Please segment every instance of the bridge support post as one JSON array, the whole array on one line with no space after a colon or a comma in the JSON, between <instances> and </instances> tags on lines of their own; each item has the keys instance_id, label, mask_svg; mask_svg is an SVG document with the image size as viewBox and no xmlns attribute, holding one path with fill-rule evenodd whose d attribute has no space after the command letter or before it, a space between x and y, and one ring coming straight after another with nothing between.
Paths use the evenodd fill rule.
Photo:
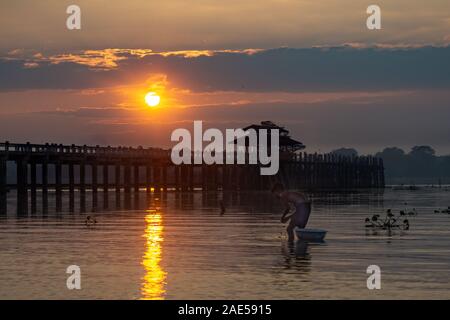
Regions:
<instances>
[{"instance_id":1,"label":"bridge support post","mask_svg":"<svg viewBox=\"0 0 450 320\"><path fill-rule=\"evenodd\" d=\"M45 215L48 211L48 164L45 160L42 164L41 170L42 178L42 210Z\"/></svg>"},{"instance_id":2,"label":"bridge support post","mask_svg":"<svg viewBox=\"0 0 450 320\"><path fill-rule=\"evenodd\" d=\"M134 179L134 194L135 206L137 209L139 202L139 193L140 187L139 189L140 184L139 165L137 164L135 165L134 166L134 175L133 173Z\"/></svg>"},{"instance_id":3,"label":"bridge support post","mask_svg":"<svg viewBox=\"0 0 450 320\"><path fill-rule=\"evenodd\" d=\"M140 180L139 171L139 165L134 165L134 192L138 193L139 191L139 184Z\"/></svg>"},{"instance_id":4,"label":"bridge support post","mask_svg":"<svg viewBox=\"0 0 450 320\"><path fill-rule=\"evenodd\" d=\"M239 167L238 166L238 170L239 176L238 174L239 186L239 190L242 191L247 189L246 180L247 182L247 176L246 178L247 172L247 165L244 164Z\"/></svg>"},{"instance_id":5,"label":"bridge support post","mask_svg":"<svg viewBox=\"0 0 450 320\"><path fill-rule=\"evenodd\" d=\"M22 215L26 215L28 212L28 164L26 160L22 158L16 161L17 169L17 214Z\"/></svg>"},{"instance_id":6,"label":"bridge support post","mask_svg":"<svg viewBox=\"0 0 450 320\"><path fill-rule=\"evenodd\" d=\"M229 190L230 176L230 169L228 165L227 164L223 164L222 167L222 190Z\"/></svg>"},{"instance_id":7,"label":"bridge support post","mask_svg":"<svg viewBox=\"0 0 450 320\"><path fill-rule=\"evenodd\" d=\"M167 191L168 184L167 181L167 166L165 165L164 164L161 168L162 174L162 187L165 192Z\"/></svg>"},{"instance_id":8,"label":"bridge support post","mask_svg":"<svg viewBox=\"0 0 450 320\"><path fill-rule=\"evenodd\" d=\"M189 186L188 186L190 191L193 191L195 186L194 175L194 164L190 164L188 168L189 174Z\"/></svg>"},{"instance_id":9,"label":"bridge support post","mask_svg":"<svg viewBox=\"0 0 450 320\"><path fill-rule=\"evenodd\" d=\"M85 212L86 210L86 195L85 176L85 164L83 161L80 165L80 181L79 185L80 197L80 210L81 212Z\"/></svg>"},{"instance_id":10,"label":"bridge support post","mask_svg":"<svg viewBox=\"0 0 450 320\"><path fill-rule=\"evenodd\" d=\"M97 211L98 207L98 168L97 163L93 163L91 167L92 167L92 211L95 212Z\"/></svg>"},{"instance_id":11,"label":"bridge support post","mask_svg":"<svg viewBox=\"0 0 450 320\"><path fill-rule=\"evenodd\" d=\"M118 210L121 206L121 166L120 164L116 164L115 167L115 197L116 207Z\"/></svg>"},{"instance_id":12,"label":"bridge support post","mask_svg":"<svg viewBox=\"0 0 450 320\"><path fill-rule=\"evenodd\" d=\"M7 163L6 158L2 157L1 159L0 157L0 214L5 215L7 212Z\"/></svg>"},{"instance_id":13,"label":"bridge support post","mask_svg":"<svg viewBox=\"0 0 450 320\"><path fill-rule=\"evenodd\" d=\"M31 170L30 175L31 173L30 180L30 187L31 193L30 191L31 199L31 213L34 214L36 213L37 205L36 206L37 201L36 178L37 173L36 170L36 164L34 161L30 163L30 168Z\"/></svg>"},{"instance_id":14,"label":"bridge support post","mask_svg":"<svg viewBox=\"0 0 450 320\"><path fill-rule=\"evenodd\" d=\"M152 183L152 169L150 165L146 165L146 190L147 194L149 194L151 193Z\"/></svg>"},{"instance_id":15,"label":"bridge support post","mask_svg":"<svg viewBox=\"0 0 450 320\"><path fill-rule=\"evenodd\" d=\"M229 190L235 191L237 186L237 181L236 166L234 165L228 165L227 172L228 179L227 183Z\"/></svg>"},{"instance_id":16,"label":"bridge support post","mask_svg":"<svg viewBox=\"0 0 450 320\"><path fill-rule=\"evenodd\" d=\"M130 208L131 204L131 165L127 163L127 164L124 165L124 196L125 208L128 209Z\"/></svg>"},{"instance_id":17,"label":"bridge support post","mask_svg":"<svg viewBox=\"0 0 450 320\"><path fill-rule=\"evenodd\" d=\"M174 178L175 182L174 183L174 187L175 191L179 191L180 189L180 167L178 165L174 165Z\"/></svg>"},{"instance_id":18,"label":"bridge support post","mask_svg":"<svg viewBox=\"0 0 450 320\"><path fill-rule=\"evenodd\" d=\"M181 191L187 191L188 183L188 172L187 167L185 164L181 164L183 165L180 165L181 177Z\"/></svg>"},{"instance_id":19,"label":"bridge support post","mask_svg":"<svg viewBox=\"0 0 450 320\"><path fill-rule=\"evenodd\" d=\"M62 166L60 162L59 162L55 164L55 184L56 204L56 211L57 213L61 213L62 209Z\"/></svg>"},{"instance_id":20,"label":"bridge support post","mask_svg":"<svg viewBox=\"0 0 450 320\"><path fill-rule=\"evenodd\" d=\"M103 167L103 207L104 209L108 209L109 199L109 166L108 164L104 164Z\"/></svg>"},{"instance_id":21,"label":"bridge support post","mask_svg":"<svg viewBox=\"0 0 450 320\"><path fill-rule=\"evenodd\" d=\"M70 163L69 166L69 210L70 212L74 212L74 183L75 185L74 176L74 167L73 163Z\"/></svg>"},{"instance_id":22,"label":"bridge support post","mask_svg":"<svg viewBox=\"0 0 450 320\"><path fill-rule=\"evenodd\" d=\"M202 169L203 181L203 187L204 191L208 192L211 191L211 185L210 181L212 178L212 174L211 165L208 165L204 164Z\"/></svg>"},{"instance_id":23,"label":"bridge support post","mask_svg":"<svg viewBox=\"0 0 450 320\"><path fill-rule=\"evenodd\" d=\"M156 165L153 168L153 180L154 184L155 192L160 192L161 185L160 184L160 167Z\"/></svg>"}]
</instances>

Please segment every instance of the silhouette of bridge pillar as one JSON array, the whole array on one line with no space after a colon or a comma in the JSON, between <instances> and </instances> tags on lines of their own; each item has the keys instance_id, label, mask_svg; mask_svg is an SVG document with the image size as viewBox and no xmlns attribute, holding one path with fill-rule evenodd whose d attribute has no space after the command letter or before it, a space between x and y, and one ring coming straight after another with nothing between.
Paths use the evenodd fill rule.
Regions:
<instances>
[{"instance_id":1,"label":"silhouette of bridge pillar","mask_svg":"<svg viewBox=\"0 0 450 320\"><path fill-rule=\"evenodd\" d=\"M133 176L134 180L134 194L135 204L138 204L139 202L139 186L140 186L139 165L137 164L135 165L134 166L134 172Z\"/></svg>"},{"instance_id":2,"label":"silhouette of bridge pillar","mask_svg":"<svg viewBox=\"0 0 450 320\"><path fill-rule=\"evenodd\" d=\"M91 181L92 187L92 210L93 212L97 211L98 205L98 167L97 163L93 162L91 166L92 170L91 175L92 173L92 183Z\"/></svg>"},{"instance_id":3,"label":"silhouette of bridge pillar","mask_svg":"<svg viewBox=\"0 0 450 320\"><path fill-rule=\"evenodd\" d=\"M0 157L0 214L6 214L7 212L7 162L6 157L2 157L1 159Z\"/></svg>"},{"instance_id":4,"label":"silhouette of bridge pillar","mask_svg":"<svg viewBox=\"0 0 450 320\"><path fill-rule=\"evenodd\" d=\"M21 158L16 160L17 172L17 213L22 215L28 214L28 164L26 158Z\"/></svg>"},{"instance_id":5,"label":"silhouette of bridge pillar","mask_svg":"<svg viewBox=\"0 0 450 320\"><path fill-rule=\"evenodd\" d=\"M230 188L230 174L231 172L230 165L224 164L222 166L222 190L229 190Z\"/></svg>"},{"instance_id":6,"label":"silhouette of bridge pillar","mask_svg":"<svg viewBox=\"0 0 450 320\"><path fill-rule=\"evenodd\" d=\"M36 182L36 178L37 174L36 169L36 161L35 163L34 161L30 163L30 185L31 205L31 212L32 214L36 213L37 205L37 192L36 187L37 189Z\"/></svg>"},{"instance_id":7,"label":"silhouette of bridge pillar","mask_svg":"<svg viewBox=\"0 0 450 320\"><path fill-rule=\"evenodd\" d=\"M164 165L161 167L162 175L162 182L161 182L163 190L166 191L167 191L168 182L167 179L167 167L168 166Z\"/></svg>"},{"instance_id":8,"label":"silhouette of bridge pillar","mask_svg":"<svg viewBox=\"0 0 450 320\"><path fill-rule=\"evenodd\" d=\"M115 167L115 196L116 208L120 208L121 204L121 166L120 164L116 164Z\"/></svg>"},{"instance_id":9,"label":"silhouette of bridge pillar","mask_svg":"<svg viewBox=\"0 0 450 320\"><path fill-rule=\"evenodd\" d=\"M73 163L69 163L69 210L70 212L74 212L74 189L75 185L74 172L74 165Z\"/></svg>"},{"instance_id":10,"label":"silhouette of bridge pillar","mask_svg":"<svg viewBox=\"0 0 450 320\"><path fill-rule=\"evenodd\" d=\"M42 163L41 167L42 185L42 210L45 215L48 211L48 164L46 159Z\"/></svg>"},{"instance_id":11,"label":"silhouette of bridge pillar","mask_svg":"<svg viewBox=\"0 0 450 320\"><path fill-rule=\"evenodd\" d=\"M211 174L211 176L209 181L210 185L209 189L212 190L217 191L219 186L219 165L215 164L214 164L210 166Z\"/></svg>"},{"instance_id":12,"label":"silhouette of bridge pillar","mask_svg":"<svg viewBox=\"0 0 450 320\"><path fill-rule=\"evenodd\" d=\"M249 186L249 174L248 176L249 165L245 164L239 167L239 189L242 190L248 190Z\"/></svg>"},{"instance_id":13,"label":"silhouette of bridge pillar","mask_svg":"<svg viewBox=\"0 0 450 320\"><path fill-rule=\"evenodd\" d=\"M85 168L86 166L84 161L80 163L80 181L79 185L80 197L80 210L81 212L85 212L86 210L86 194L85 175Z\"/></svg>"},{"instance_id":14,"label":"silhouette of bridge pillar","mask_svg":"<svg viewBox=\"0 0 450 320\"><path fill-rule=\"evenodd\" d=\"M124 196L125 208L128 209L131 207L131 164L127 163L124 166Z\"/></svg>"},{"instance_id":15,"label":"silhouette of bridge pillar","mask_svg":"<svg viewBox=\"0 0 450 320\"><path fill-rule=\"evenodd\" d=\"M180 166L181 184L181 191L187 191L188 180L188 176L187 166L184 164L182 164L178 166Z\"/></svg>"},{"instance_id":16,"label":"silhouette of bridge pillar","mask_svg":"<svg viewBox=\"0 0 450 320\"><path fill-rule=\"evenodd\" d=\"M201 167L201 183L202 191L207 191L208 186L207 181L208 172L208 168L206 164L202 164Z\"/></svg>"},{"instance_id":17,"label":"silhouette of bridge pillar","mask_svg":"<svg viewBox=\"0 0 450 320\"><path fill-rule=\"evenodd\" d=\"M193 164L189 166L189 171L188 169L189 175L188 173L189 179L189 181L188 186L190 191L193 191L195 186L194 171L194 164Z\"/></svg>"},{"instance_id":18,"label":"silhouette of bridge pillar","mask_svg":"<svg viewBox=\"0 0 450 320\"><path fill-rule=\"evenodd\" d=\"M109 198L109 192L108 194L109 188L109 166L108 164L104 164L103 167L103 208L106 209L108 208Z\"/></svg>"},{"instance_id":19,"label":"silhouette of bridge pillar","mask_svg":"<svg viewBox=\"0 0 450 320\"><path fill-rule=\"evenodd\" d=\"M174 185L175 183L174 187L175 191L179 191L180 189L180 166L176 165L174 165L174 181L175 179Z\"/></svg>"},{"instance_id":20,"label":"silhouette of bridge pillar","mask_svg":"<svg viewBox=\"0 0 450 320\"><path fill-rule=\"evenodd\" d=\"M235 181L235 166L233 165L226 165L227 167L225 170L226 175L226 179L227 179L224 187L228 190L233 190L235 187L236 186Z\"/></svg>"},{"instance_id":21,"label":"silhouette of bridge pillar","mask_svg":"<svg viewBox=\"0 0 450 320\"><path fill-rule=\"evenodd\" d=\"M152 185L152 167L150 165L146 165L146 191L148 195L151 191Z\"/></svg>"},{"instance_id":22,"label":"silhouette of bridge pillar","mask_svg":"<svg viewBox=\"0 0 450 320\"><path fill-rule=\"evenodd\" d=\"M160 181L161 171L159 166L155 165L153 168L153 180L155 191L156 192L160 192L161 184L160 186L161 181Z\"/></svg>"},{"instance_id":23,"label":"silhouette of bridge pillar","mask_svg":"<svg viewBox=\"0 0 450 320\"><path fill-rule=\"evenodd\" d=\"M191 169L192 165L186 165L185 168L185 190L189 191L190 189L191 191Z\"/></svg>"},{"instance_id":24,"label":"silhouette of bridge pillar","mask_svg":"<svg viewBox=\"0 0 450 320\"><path fill-rule=\"evenodd\" d=\"M62 210L62 166L60 162L55 163L55 185L56 205L56 210L59 214Z\"/></svg>"}]
</instances>

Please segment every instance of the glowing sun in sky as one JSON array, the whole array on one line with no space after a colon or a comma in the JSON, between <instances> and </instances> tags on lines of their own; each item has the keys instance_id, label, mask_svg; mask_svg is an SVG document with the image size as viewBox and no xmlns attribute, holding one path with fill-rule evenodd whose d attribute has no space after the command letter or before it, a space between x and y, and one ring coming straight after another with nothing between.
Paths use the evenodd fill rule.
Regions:
<instances>
[{"instance_id":1,"label":"glowing sun in sky","mask_svg":"<svg viewBox=\"0 0 450 320\"><path fill-rule=\"evenodd\" d=\"M155 107L159 105L160 101L160 96L159 96L154 92L148 92L145 97L145 101L147 105L151 107Z\"/></svg>"}]
</instances>

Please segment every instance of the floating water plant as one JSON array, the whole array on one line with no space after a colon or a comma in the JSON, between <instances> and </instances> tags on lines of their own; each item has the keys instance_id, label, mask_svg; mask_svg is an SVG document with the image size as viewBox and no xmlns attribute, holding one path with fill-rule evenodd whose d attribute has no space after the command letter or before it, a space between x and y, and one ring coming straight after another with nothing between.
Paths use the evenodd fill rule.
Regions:
<instances>
[{"instance_id":1,"label":"floating water plant","mask_svg":"<svg viewBox=\"0 0 450 320\"><path fill-rule=\"evenodd\" d=\"M374 228L386 230L397 229L409 230L409 221L406 219L402 219L401 217L397 217L392 213L391 209L387 209L386 216L383 220L378 213L369 218L365 218L365 228ZM405 213L400 213L400 216L407 214Z\"/></svg>"},{"instance_id":2,"label":"floating water plant","mask_svg":"<svg viewBox=\"0 0 450 320\"><path fill-rule=\"evenodd\" d=\"M414 208L411 210L410 211L407 207L408 205L409 204L405 202L404 205L405 205L405 209L400 211L400 216L406 216L404 215L414 216L418 214L417 210Z\"/></svg>"},{"instance_id":3,"label":"floating water plant","mask_svg":"<svg viewBox=\"0 0 450 320\"><path fill-rule=\"evenodd\" d=\"M450 206L448 207L446 208L448 209L440 210L434 210L434 213L445 213L450 214Z\"/></svg>"}]
</instances>

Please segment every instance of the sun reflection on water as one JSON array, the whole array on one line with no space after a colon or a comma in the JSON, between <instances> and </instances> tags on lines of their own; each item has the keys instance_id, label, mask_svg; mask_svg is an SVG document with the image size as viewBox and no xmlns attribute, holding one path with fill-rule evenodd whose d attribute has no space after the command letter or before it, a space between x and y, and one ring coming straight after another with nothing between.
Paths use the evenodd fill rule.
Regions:
<instances>
[{"instance_id":1,"label":"sun reflection on water","mask_svg":"<svg viewBox=\"0 0 450 320\"><path fill-rule=\"evenodd\" d=\"M145 219L146 226L144 236L146 240L146 246L142 264L144 267L146 272L143 280L141 292L142 292L142 299L156 300L160 299L164 299L165 291L165 285L166 273L162 268L160 264L162 257L162 249L161 244L163 241L163 225L162 216L160 212L156 210L148 210Z\"/></svg>"}]
</instances>

